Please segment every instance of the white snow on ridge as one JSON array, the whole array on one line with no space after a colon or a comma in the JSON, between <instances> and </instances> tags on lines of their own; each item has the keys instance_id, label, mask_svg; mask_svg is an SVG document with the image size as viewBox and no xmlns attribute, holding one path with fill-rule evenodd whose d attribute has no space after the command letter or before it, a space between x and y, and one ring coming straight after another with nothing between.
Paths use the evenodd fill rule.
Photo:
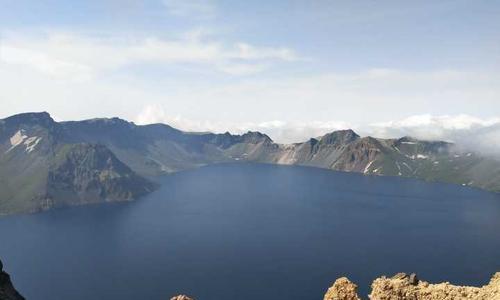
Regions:
<instances>
[{"instance_id":1,"label":"white snow on ridge","mask_svg":"<svg viewBox=\"0 0 500 300\"><path fill-rule=\"evenodd\" d=\"M371 165L373 164L374 160L373 160L371 161L367 164L367 165L364 170L364 174L367 174Z\"/></svg>"},{"instance_id":2,"label":"white snow on ridge","mask_svg":"<svg viewBox=\"0 0 500 300\"><path fill-rule=\"evenodd\" d=\"M26 140L24 143L25 146L26 144L26 152L30 153L31 152L34 150L37 145L42 139L43 138L34 136L27 139Z\"/></svg>"},{"instance_id":3,"label":"white snow on ridge","mask_svg":"<svg viewBox=\"0 0 500 300\"><path fill-rule=\"evenodd\" d=\"M413 160L418 159L428 159L429 157L430 156L419 154L415 155L410 155L412 156L405 155L409 158Z\"/></svg>"},{"instance_id":4,"label":"white snow on ridge","mask_svg":"<svg viewBox=\"0 0 500 300\"><path fill-rule=\"evenodd\" d=\"M418 143L414 142L400 142L403 144L407 144L414 145Z\"/></svg>"},{"instance_id":5,"label":"white snow on ridge","mask_svg":"<svg viewBox=\"0 0 500 300\"><path fill-rule=\"evenodd\" d=\"M5 153L7 153L17 146L23 143L27 137L24 133L24 131L23 130L19 130L10 138L10 142L11 146Z\"/></svg>"},{"instance_id":6,"label":"white snow on ridge","mask_svg":"<svg viewBox=\"0 0 500 300\"><path fill-rule=\"evenodd\" d=\"M410 171L413 171L411 167L405 162L402 162L403 165L407 167Z\"/></svg>"},{"instance_id":7,"label":"white snow on ridge","mask_svg":"<svg viewBox=\"0 0 500 300\"><path fill-rule=\"evenodd\" d=\"M400 176L402 176L401 168L399 163L397 162L396 161L396 165L399 171L398 174Z\"/></svg>"},{"instance_id":8,"label":"white snow on ridge","mask_svg":"<svg viewBox=\"0 0 500 300\"><path fill-rule=\"evenodd\" d=\"M26 146L25 152L26 151L28 153L32 152L38 144L42 139L43 138L35 136L31 137L28 137L25 133L23 129L19 130L10 138L10 142L11 146L5 153L9 152L16 147L22 144Z\"/></svg>"}]
</instances>

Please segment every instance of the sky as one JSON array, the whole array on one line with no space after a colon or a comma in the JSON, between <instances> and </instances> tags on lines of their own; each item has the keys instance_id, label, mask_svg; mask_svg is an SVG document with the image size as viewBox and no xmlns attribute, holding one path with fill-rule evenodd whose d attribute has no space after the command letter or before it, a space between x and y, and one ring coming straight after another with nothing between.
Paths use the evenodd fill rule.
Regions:
<instances>
[{"instance_id":1,"label":"sky","mask_svg":"<svg viewBox=\"0 0 500 300\"><path fill-rule=\"evenodd\" d=\"M75 120L99 117L119 117L141 124L161 122L189 131L240 132L257 130L267 133L276 141L285 143L302 141L337 129L353 128L361 133L387 137L407 135L423 138L480 144L494 152L500 147L500 1L442 0L438 1L364 0L245 1L213 0L94 0L78 1L56 0L0 0L0 118L25 111L47 111L57 120Z\"/></svg>"}]
</instances>

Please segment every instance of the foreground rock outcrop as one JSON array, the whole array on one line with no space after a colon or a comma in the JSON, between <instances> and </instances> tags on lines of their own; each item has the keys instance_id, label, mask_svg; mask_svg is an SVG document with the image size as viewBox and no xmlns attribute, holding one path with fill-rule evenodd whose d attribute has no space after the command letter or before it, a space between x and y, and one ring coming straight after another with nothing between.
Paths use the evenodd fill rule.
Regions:
<instances>
[{"instance_id":1,"label":"foreground rock outcrop","mask_svg":"<svg viewBox=\"0 0 500 300\"><path fill-rule=\"evenodd\" d=\"M336 280L332 287L330 287L324 297L324 300L338 300L342 299L351 300L361 300L357 294L357 285L353 283L345 277L343 277Z\"/></svg>"},{"instance_id":2,"label":"foreground rock outcrop","mask_svg":"<svg viewBox=\"0 0 500 300\"><path fill-rule=\"evenodd\" d=\"M10 279L10 275L3 271L3 265L1 261L0 262L0 300L24 300L24 296L23 298L15 289Z\"/></svg>"},{"instance_id":3,"label":"foreground rock outcrop","mask_svg":"<svg viewBox=\"0 0 500 300\"><path fill-rule=\"evenodd\" d=\"M403 273L397 274L390 279L384 276L377 279L372 283L372 291L368 298L372 300L450 300L454 299L495 300L500 300L500 272L494 275L489 284L482 287L456 286L447 282L443 283L433 284L424 281L420 281L415 274L408 275ZM357 286L344 277L337 280L325 295L324 300L361 300L356 291Z\"/></svg>"},{"instance_id":4,"label":"foreground rock outcrop","mask_svg":"<svg viewBox=\"0 0 500 300\"><path fill-rule=\"evenodd\" d=\"M193 299L185 295L179 295L177 296L173 297L169 300L193 300Z\"/></svg>"},{"instance_id":5,"label":"foreground rock outcrop","mask_svg":"<svg viewBox=\"0 0 500 300\"><path fill-rule=\"evenodd\" d=\"M448 282L433 284L419 280L416 274L408 275L404 273L399 273L390 278L383 276L374 280L371 286L372 290L368 298L371 300L500 300L500 271L493 276L488 285L481 287L459 286L453 285ZM362 300L357 293L357 285L352 282L345 276L336 280L333 285L329 288L324 297L324 300ZM182 295L174 297L170 300L193 300L192 298Z\"/></svg>"}]
</instances>

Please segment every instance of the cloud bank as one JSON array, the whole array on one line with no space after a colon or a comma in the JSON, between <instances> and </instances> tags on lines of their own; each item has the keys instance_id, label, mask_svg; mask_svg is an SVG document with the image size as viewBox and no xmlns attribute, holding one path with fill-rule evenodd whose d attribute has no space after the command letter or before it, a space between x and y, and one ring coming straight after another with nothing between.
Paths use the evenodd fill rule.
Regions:
<instances>
[{"instance_id":1,"label":"cloud bank","mask_svg":"<svg viewBox=\"0 0 500 300\"><path fill-rule=\"evenodd\" d=\"M381 138L397 138L405 136L409 136L425 140L443 140L455 143L465 151L476 151L493 156L500 156L500 118L482 119L464 114L458 115L452 115L433 116L428 114L412 116L404 119L370 124L366 125L349 123L344 121L332 121L322 122L318 121L306 122L289 122L277 120L256 123L248 122L235 123L227 122L200 121L192 120L178 116L169 116L162 107L151 105L145 107L135 118L136 124L164 123L185 131L196 132L209 132L222 133L227 131L239 134L249 131L259 131L267 134L277 142L286 144L305 141L312 137L318 137L330 132L343 129L353 129L362 135L368 135Z\"/></svg>"}]
</instances>

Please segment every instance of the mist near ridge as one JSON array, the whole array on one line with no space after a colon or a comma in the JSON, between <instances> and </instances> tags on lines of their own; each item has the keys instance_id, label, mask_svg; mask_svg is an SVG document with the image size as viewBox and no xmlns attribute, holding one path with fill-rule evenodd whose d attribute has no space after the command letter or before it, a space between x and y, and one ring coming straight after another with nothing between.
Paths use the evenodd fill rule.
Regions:
<instances>
[{"instance_id":1,"label":"mist near ridge","mask_svg":"<svg viewBox=\"0 0 500 300\"><path fill-rule=\"evenodd\" d=\"M412 116L399 120L361 125L341 120L321 121L287 121L275 120L260 122L221 122L209 120L193 120L179 116L171 117L160 107L146 107L134 120L138 124L165 123L181 130L191 132L205 132L242 134L251 131L258 131L266 134L277 143L286 144L301 143L313 138L317 138L334 131L339 130L352 129L362 136L368 136L391 139L408 136L422 140L437 141L446 141L454 143L459 151L468 152L474 152L493 157L500 158L500 117L496 118L483 119L465 114L455 115L444 115L436 116L428 114Z\"/></svg>"}]
</instances>

